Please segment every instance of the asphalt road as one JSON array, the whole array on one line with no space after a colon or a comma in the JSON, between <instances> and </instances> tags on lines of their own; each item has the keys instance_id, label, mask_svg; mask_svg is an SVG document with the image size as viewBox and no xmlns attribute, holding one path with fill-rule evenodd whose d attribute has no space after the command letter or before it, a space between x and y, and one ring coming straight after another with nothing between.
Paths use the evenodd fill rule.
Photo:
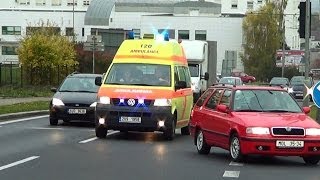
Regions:
<instances>
[{"instance_id":1,"label":"asphalt road","mask_svg":"<svg viewBox=\"0 0 320 180\"><path fill-rule=\"evenodd\" d=\"M56 127L49 127L47 116L40 118L32 118L20 119L20 122L0 122L0 180L58 180L69 179L76 180L102 179L115 180L147 180L182 179L186 180L205 179L222 179L265 180L276 179L305 180L320 180L320 166L311 167L305 165L301 158L295 157L274 157L276 158L254 156L249 158L246 162L239 164L231 162L227 152L214 147L209 155L198 155L190 136L181 136L179 130L175 140L171 142L164 140L160 133L128 133L110 132L106 139L100 140L95 138L94 128L91 124L81 123L61 124Z\"/></svg>"}]
</instances>

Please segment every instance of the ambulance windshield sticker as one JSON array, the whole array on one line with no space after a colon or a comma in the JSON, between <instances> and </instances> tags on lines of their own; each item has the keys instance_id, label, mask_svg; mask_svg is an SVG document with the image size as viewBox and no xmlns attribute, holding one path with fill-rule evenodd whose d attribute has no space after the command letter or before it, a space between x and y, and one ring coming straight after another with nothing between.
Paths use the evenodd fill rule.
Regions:
<instances>
[{"instance_id":1,"label":"ambulance windshield sticker","mask_svg":"<svg viewBox=\"0 0 320 180\"><path fill-rule=\"evenodd\" d=\"M117 92L132 93L139 93L148 94L152 93L152 90L137 89L117 89L113 92Z\"/></svg>"}]
</instances>

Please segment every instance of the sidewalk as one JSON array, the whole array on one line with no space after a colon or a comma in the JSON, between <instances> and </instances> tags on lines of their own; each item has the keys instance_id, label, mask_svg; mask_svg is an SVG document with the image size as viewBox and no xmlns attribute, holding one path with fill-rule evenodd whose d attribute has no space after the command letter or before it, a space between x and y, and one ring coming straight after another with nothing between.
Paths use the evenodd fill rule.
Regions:
<instances>
[{"instance_id":1,"label":"sidewalk","mask_svg":"<svg viewBox=\"0 0 320 180\"><path fill-rule=\"evenodd\" d=\"M38 97L20 98L4 98L0 97L0 107L6 105L11 105L21 103L31 102L38 101L48 101L48 103L51 99L51 97ZM0 121L5 120L20 118L34 116L40 115L44 115L49 114L49 110L41 110L43 111L38 111L22 112L6 114L0 115Z\"/></svg>"}]
</instances>

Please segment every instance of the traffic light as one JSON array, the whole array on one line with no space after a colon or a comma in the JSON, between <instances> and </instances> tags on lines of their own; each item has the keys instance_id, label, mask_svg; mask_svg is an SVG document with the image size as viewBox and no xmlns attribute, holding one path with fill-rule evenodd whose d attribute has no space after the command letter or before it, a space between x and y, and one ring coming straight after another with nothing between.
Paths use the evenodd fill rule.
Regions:
<instances>
[{"instance_id":1,"label":"traffic light","mask_svg":"<svg viewBox=\"0 0 320 180\"><path fill-rule=\"evenodd\" d=\"M300 2L299 6L299 10L300 14L298 20L299 18L299 30L298 30L300 38L305 38L305 30L306 22L305 24L306 16L306 2ZM311 16L310 14L310 19L309 23L310 27L309 28L310 32L309 34L311 37ZM311 1L310 3L310 11L309 11L311 15Z\"/></svg>"}]
</instances>

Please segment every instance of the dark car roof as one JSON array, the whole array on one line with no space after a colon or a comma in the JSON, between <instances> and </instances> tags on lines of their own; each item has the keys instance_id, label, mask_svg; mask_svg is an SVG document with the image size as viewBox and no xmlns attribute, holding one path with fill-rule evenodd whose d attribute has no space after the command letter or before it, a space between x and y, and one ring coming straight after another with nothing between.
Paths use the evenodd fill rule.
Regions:
<instances>
[{"instance_id":1,"label":"dark car roof","mask_svg":"<svg viewBox=\"0 0 320 180\"><path fill-rule=\"evenodd\" d=\"M285 92L287 91L279 87L265 86L240 86L224 85L226 86L220 85L216 85L214 86L209 87L212 88L227 88L235 90L270 90L285 91Z\"/></svg>"},{"instance_id":2,"label":"dark car roof","mask_svg":"<svg viewBox=\"0 0 320 180\"><path fill-rule=\"evenodd\" d=\"M93 77L102 76L102 74L96 74L82 73L73 73L67 76L70 77Z\"/></svg>"}]
</instances>

